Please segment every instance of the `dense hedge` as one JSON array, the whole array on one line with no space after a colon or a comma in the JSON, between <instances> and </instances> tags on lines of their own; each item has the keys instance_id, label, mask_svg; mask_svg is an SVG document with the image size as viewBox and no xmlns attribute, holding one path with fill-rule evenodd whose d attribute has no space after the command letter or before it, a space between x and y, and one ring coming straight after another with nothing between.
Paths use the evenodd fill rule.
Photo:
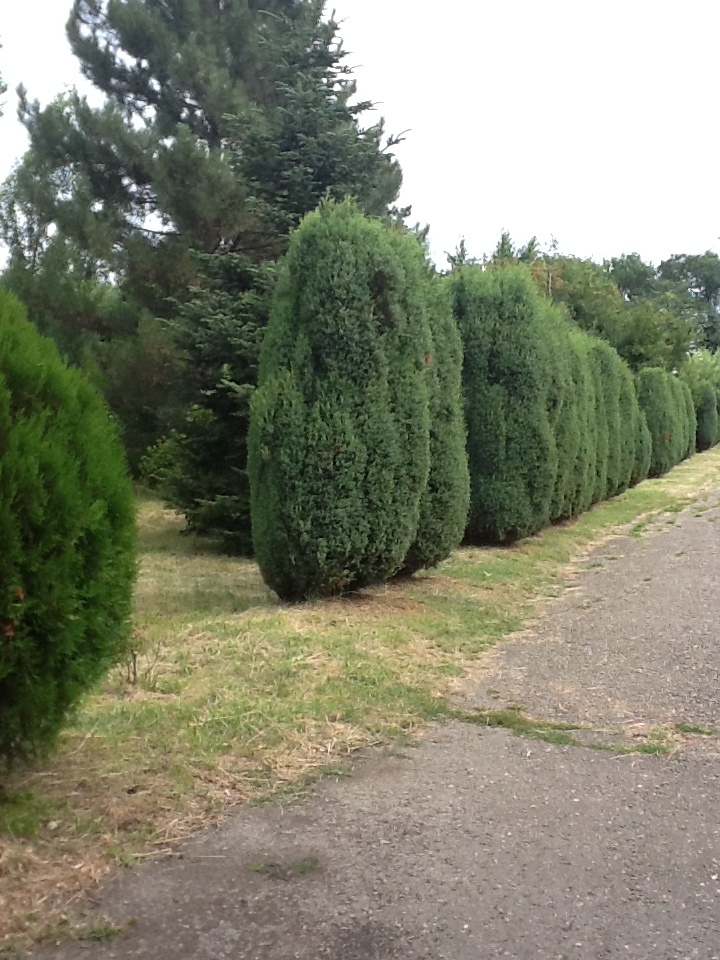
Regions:
<instances>
[{"instance_id":1,"label":"dense hedge","mask_svg":"<svg viewBox=\"0 0 720 960\"><path fill-rule=\"evenodd\" d=\"M703 451L720 442L720 356L707 350L699 350L689 355L680 370L680 377L689 388L696 416L696 430L695 443L697 451Z\"/></svg>"},{"instance_id":2,"label":"dense hedge","mask_svg":"<svg viewBox=\"0 0 720 960\"><path fill-rule=\"evenodd\" d=\"M132 491L120 445L102 400L80 374L67 368L51 342L38 335L15 300L0 289L0 759L9 762L49 745L82 694L125 649L134 576L134 512Z\"/></svg>"},{"instance_id":3,"label":"dense hedge","mask_svg":"<svg viewBox=\"0 0 720 960\"><path fill-rule=\"evenodd\" d=\"M353 203L327 203L305 219L294 236L280 274L261 357L259 387L253 399L248 453L254 547L264 577L284 600L326 596L436 564L451 552L463 533L469 543L510 542L532 534L550 522L574 516L651 475L659 475L690 454L696 443L696 401L683 379L650 367L636 377L610 344L580 330L539 288L524 264L461 265L440 282L414 237L361 215ZM715 393L703 390L703 439L720 431Z\"/></svg>"},{"instance_id":4,"label":"dense hedge","mask_svg":"<svg viewBox=\"0 0 720 960\"><path fill-rule=\"evenodd\" d=\"M408 575L420 569L434 566L447 557L462 541L468 517L470 485L466 451L466 436L461 383L462 359L462 342L452 312L448 284L440 284L434 272L428 268L426 278L427 284L428 316L432 343L425 359L428 376L430 427L430 464L427 484L422 498L417 532L403 564L402 573Z\"/></svg>"},{"instance_id":5,"label":"dense hedge","mask_svg":"<svg viewBox=\"0 0 720 960\"><path fill-rule=\"evenodd\" d=\"M280 276L260 362L259 385L252 402L248 462L251 487L253 536L257 560L267 582L285 600L328 595L353 587L381 581L399 572L415 538L429 473L430 439L428 363L433 347L428 319L427 266L418 240L361 215L353 203L326 203L305 219L293 237Z\"/></svg>"},{"instance_id":6,"label":"dense hedge","mask_svg":"<svg viewBox=\"0 0 720 960\"><path fill-rule=\"evenodd\" d=\"M507 542L537 531L552 520L570 517L587 509L593 503L619 493L647 475L651 443L645 418L638 404L631 371L610 345L578 330L537 289L526 269L519 264L485 269L475 265L459 268L452 276L454 310L464 343L463 381L468 431L468 456L471 478L471 506L466 538L470 543Z\"/></svg>"},{"instance_id":7,"label":"dense hedge","mask_svg":"<svg viewBox=\"0 0 720 960\"><path fill-rule=\"evenodd\" d=\"M720 439L720 419L718 415L718 394L710 383L706 382L699 385L696 404L697 416L696 446L698 451L703 451L715 445Z\"/></svg>"},{"instance_id":8,"label":"dense hedge","mask_svg":"<svg viewBox=\"0 0 720 960\"><path fill-rule=\"evenodd\" d=\"M469 542L508 541L533 533L550 521L558 463L557 445L552 425L549 393L553 368L549 338L544 336L545 320L553 308L538 291L526 270L516 267L486 271L476 266L465 266L453 275L453 304L464 347L463 379L471 488L470 507L466 537Z\"/></svg>"},{"instance_id":9,"label":"dense hedge","mask_svg":"<svg viewBox=\"0 0 720 960\"><path fill-rule=\"evenodd\" d=\"M687 456L693 446L696 433L696 420L694 404L688 403L689 389L686 384L673 375L659 368L645 368L637 374L637 392L640 405L646 416L652 442L652 448L649 475L654 477L662 475Z\"/></svg>"}]
</instances>

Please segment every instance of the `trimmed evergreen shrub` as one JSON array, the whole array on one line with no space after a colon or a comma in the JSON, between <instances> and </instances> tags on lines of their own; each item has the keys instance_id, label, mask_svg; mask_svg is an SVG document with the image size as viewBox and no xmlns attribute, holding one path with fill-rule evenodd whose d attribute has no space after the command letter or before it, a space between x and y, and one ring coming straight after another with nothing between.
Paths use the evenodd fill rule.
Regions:
<instances>
[{"instance_id":1,"label":"trimmed evergreen shrub","mask_svg":"<svg viewBox=\"0 0 720 960\"><path fill-rule=\"evenodd\" d=\"M594 341L590 336L578 330L571 330L570 339L573 346L573 378L575 385L575 403L579 406L580 429L579 445L576 449L574 471L575 478L572 505L572 516L588 510L593 501L595 485L598 433L594 379L589 356L589 351Z\"/></svg>"},{"instance_id":2,"label":"trimmed evergreen shrub","mask_svg":"<svg viewBox=\"0 0 720 960\"><path fill-rule=\"evenodd\" d=\"M623 364L614 348L601 339L592 346L592 353L597 364L601 401L597 409L602 412L607 433L607 461L604 489L598 487L598 500L614 496L628 485L630 470L626 471L623 461L624 450L623 433L620 417L620 398Z\"/></svg>"},{"instance_id":3,"label":"trimmed evergreen shrub","mask_svg":"<svg viewBox=\"0 0 720 960\"><path fill-rule=\"evenodd\" d=\"M638 404L633 376L627 364L607 342L588 336L588 354L594 398L595 429L597 438L595 460L595 484L592 496L592 503L615 496L628 488L635 476L639 480L643 474L645 455L649 450L649 436L643 433L645 427Z\"/></svg>"},{"instance_id":4,"label":"trimmed evergreen shrub","mask_svg":"<svg viewBox=\"0 0 720 960\"><path fill-rule=\"evenodd\" d=\"M635 423L635 436L634 459L631 477L631 485L635 485L648 477L651 465L653 444L645 412L638 407Z\"/></svg>"},{"instance_id":5,"label":"trimmed evergreen shrub","mask_svg":"<svg viewBox=\"0 0 720 960\"><path fill-rule=\"evenodd\" d=\"M429 315L432 343L426 362L429 379L430 429L430 465L427 484L421 503L418 529L403 566L403 574L410 574L420 569L434 566L447 557L461 543L467 522L470 492L470 485L466 449L466 434L462 395L462 345L459 331L452 314L449 285L439 282L433 271L427 271Z\"/></svg>"},{"instance_id":6,"label":"trimmed evergreen shrub","mask_svg":"<svg viewBox=\"0 0 720 960\"><path fill-rule=\"evenodd\" d=\"M603 352L599 341L590 337L591 342L588 349L588 361L590 369L594 400L595 431L596 437L595 474L591 504L604 500L608 494L608 475L609 463L610 435L605 392L605 386L603 380Z\"/></svg>"},{"instance_id":7,"label":"trimmed evergreen shrub","mask_svg":"<svg viewBox=\"0 0 720 960\"><path fill-rule=\"evenodd\" d=\"M694 402L689 385L683 379L679 380L684 397L685 408L687 423L687 441L685 457L691 456L695 451L696 447L697 425L697 416Z\"/></svg>"},{"instance_id":8,"label":"trimmed evergreen shrub","mask_svg":"<svg viewBox=\"0 0 720 960\"><path fill-rule=\"evenodd\" d=\"M690 428L685 395L682 382L677 376L671 376L670 385L677 413L678 427L673 437L673 461L678 463L687 456L690 440ZM694 436L696 431L694 427L692 432Z\"/></svg>"},{"instance_id":9,"label":"trimmed evergreen shrub","mask_svg":"<svg viewBox=\"0 0 720 960\"><path fill-rule=\"evenodd\" d=\"M551 357L552 338L548 333L548 310L553 309L536 288L526 268L514 264L485 271L478 266L469 265L459 268L452 276L453 303L464 346L463 380L471 487L471 500L466 538L470 543L508 542L533 533L549 523L558 462L556 442L551 421L548 392L552 380Z\"/></svg>"},{"instance_id":10,"label":"trimmed evergreen shrub","mask_svg":"<svg viewBox=\"0 0 720 960\"><path fill-rule=\"evenodd\" d=\"M698 451L706 450L713 446L717 441L719 429L718 406L717 394L711 384L707 382L699 386L697 400L697 416L696 447Z\"/></svg>"},{"instance_id":11,"label":"trimmed evergreen shrub","mask_svg":"<svg viewBox=\"0 0 720 960\"><path fill-rule=\"evenodd\" d=\"M579 374L577 349L571 338L568 324L557 315L550 318L548 334L552 337L550 379L548 394L548 407L557 453L557 467L550 514L551 520L569 517L573 515L576 490L576 477L577 455L581 440L582 418L581 400L577 379Z\"/></svg>"},{"instance_id":12,"label":"trimmed evergreen shrub","mask_svg":"<svg viewBox=\"0 0 720 960\"><path fill-rule=\"evenodd\" d=\"M13 297L0 290L0 759L9 763L50 745L64 720L86 690L126 650L134 575L134 509L132 491L122 451L103 401L79 373L66 367L53 344L34 329Z\"/></svg>"},{"instance_id":13,"label":"trimmed evergreen shrub","mask_svg":"<svg viewBox=\"0 0 720 960\"><path fill-rule=\"evenodd\" d=\"M280 274L260 361L259 385L252 400L248 455L253 537L257 561L268 584L285 600L324 596L389 578L400 569L416 534L429 468L428 355L431 349L426 300L426 259L416 239L362 216L353 202L326 203L305 219L294 235Z\"/></svg>"},{"instance_id":14,"label":"trimmed evergreen shrub","mask_svg":"<svg viewBox=\"0 0 720 960\"><path fill-rule=\"evenodd\" d=\"M617 494L625 490L631 485L636 463L636 445L638 441L639 421L641 414L638 403L633 374L625 362L618 355L617 360L619 385L618 398L618 403L620 438L620 450L618 484L613 493Z\"/></svg>"},{"instance_id":15,"label":"trimmed evergreen shrub","mask_svg":"<svg viewBox=\"0 0 720 960\"><path fill-rule=\"evenodd\" d=\"M637 374L637 389L639 405L645 414L652 441L652 449L649 476L656 477L665 473L681 459L685 448L683 431L687 429L687 420L684 405L680 407L681 396L672 385L677 380L672 375L659 368L645 368Z\"/></svg>"}]
</instances>

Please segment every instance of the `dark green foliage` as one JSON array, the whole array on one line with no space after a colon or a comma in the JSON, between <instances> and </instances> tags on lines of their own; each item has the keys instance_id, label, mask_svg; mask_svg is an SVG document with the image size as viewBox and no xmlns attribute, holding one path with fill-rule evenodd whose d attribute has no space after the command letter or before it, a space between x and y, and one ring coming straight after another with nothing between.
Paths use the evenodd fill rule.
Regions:
<instances>
[{"instance_id":1,"label":"dark green foliage","mask_svg":"<svg viewBox=\"0 0 720 960\"><path fill-rule=\"evenodd\" d=\"M261 356L259 385L252 402L248 460L255 551L263 576L284 600L331 595L350 588L384 580L399 570L417 531L421 503L429 472L428 355L431 342L427 318L425 257L416 239L362 216L353 202L327 203L306 218L294 236L280 276Z\"/></svg>"},{"instance_id":2,"label":"dark green foliage","mask_svg":"<svg viewBox=\"0 0 720 960\"><path fill-rule=\"evenodd\" d=\"M618 424L620 432L618 480L614 493L619 494L630 486L636 466L636 445L638 441L640 411L637 399L633 374L625 362L618 357L616 362L617 366L619 384L618 395Z\"/></svg>"},{"instance_id":3,"label":"dark green foliage","mask_svg":"<svg viewBox=\"0 0 720 960\"><path fill-rule=\"evenodd\" d=\"M244 367L249 357L247 318L240 315L237 330L228 331L226 319L234 314L237 283L232 268L208 263L228 256L261 268L285 252L289 231L325 196L355 196L366 212L384 216L397 197L403 176L380 120L363 125L373 105L359 99L337 23L317 0L172 0L74 0L68 26L69 40L85 77L96 86L95 99L69 91L44 107L21 94L20 112L32 146L0 194L0 234L10 250L11 284L37 324L52 320L51 332L69 359L85 356L88 337L93 338L91 360L120 424L133 467L144 448L175 429L182 436L176 467L177 506L187 508L190 525L229 534L232 546L248 544L247 489L243 505L235 502L236 469L243 470L248 393L242 402L232 386L255 386L256 364L237 381L225 376L224 367ZM191 367L205 362L207 329L217 318L229 349L215 364L213 383L197 391ZM179 376L171 341L160 351L158 331L144 338L139 320L174 319L177 314L189 376ZM208 460L204 454L225 444L230 456ZM200 318L196 345L186 320ZM241 341L241 359L236 362L230 341Z\"/></svg>"},{"instance_id":4,"label":"dark green foliage","mask_svg":"<svg viewBox=\"0 0 720 960\"><path fill-rule=\"evenodd\" d=\"M403 565L403 574L410 574L420 569L434 566L449 555L461 542L466 526L469 506L470 486L466 450L466 436L462 396L462 345L459 332L454 320L449 300L450 290L446 283L441 286L435 274L428 271L428 314L432 341L426 364L429 378L430 444L430 466L427 486L422 499L417 533Z\"/></svg>"},{"instance_id":5,"label":"dark green foliage","mask_svg":"<svg viewBox=\"0 0 720 960\"><path fill-rule=\"evenodd\" d=\"M678 377L672 376L671 387L679 419L679 428L676 435L676 443L674 447L674 455L678 462L690 455L695 446L697 424L694 405L690 391L686 383Z\"/></svg>"},{"instance_id":6,"label":"dark green foliage","mask_svg":"<svg viewBox=\"0 0 720 960\"><path fill-rule=\"evenodd\" d=\"M85 691L125 650L134 576L134 512L132 492L119 443L103 402L86 380L63 364L53 344L41 337L25 318L22 309L10 295L0 291L0 580L0 758L8 762L50 745L63 721Z\"/></svg>"},{"instance_id":7,"label":"dark green foliage","mask_svg":"<svg viewBox=\"0 0 720 960\"><path fill-rule=\"evenodd\" d=\"M572 516L577 492L577 454L584 425L579 397L582 360L565 324L559 323L554 325L549 324L548 334L552 339L552 345L548 405L557 452L558 466L551 505L550 519L557 519Z\"/></svg>"},{"instance_id":8,"label":"dark green foliage","mask_svg":"<svg viewBox=\"0 0 720 960\"><path fill-rule=\"evenodd\" d=\"M710 383L704 382L698 389L696 444L697 450L702 451L708 449L717 443L720 431L719 426L717 393Z\"/></svg>"},{"instance_id":9,"label":"dark green foliage","mask_svg":"<svg viewBox=\"0 0 720 960\"><path fill-rule=\"evenodd\" d=\"M696 450L705 450L720 440L720 422L716 423L720 410L717 403L713 404L713 396L716 400L720 394L720 355L711 353L704 349L692 353L686 359L680 370L680 377L689 388L696 416Z\"/></svg>"},{"instance_id":10,"label":"dark green foliage","mask_svg":"<svg viewBox=\"0 0 720 960\"><path fill-rule=\"evenodd\" d=\"M549 306L538 292L525 267L512 265L484 271L476 265L462 267L452 275L454 310L464 344L463 378L471 485L471 502L466 539L474 544L489 541L509 542L537 531L550 521L558 458L551 417L550 396L552 372Z\"/></svg>"},{"instance_id":11,"label":"dark green foliage","mask_svg":"<svg viewBox=\"0 0 720 960\"><path fill-rule=\"evenodd\" d=\"M596 430L596 439L595 476L591 503L596 503L606 498L608 491L608 473L610 442L609 424L606 411L605 390L602 378L602 354L599 348L599 341L592 338L588 348L588 360L592 382L592 390L594 398L594 410Z\"/></svg>"},{"instance_id":12,"label":"dark green foliage","mask_svg":"<svg viewBox=\"0 0 720 960\"><path fill-rule=\"evenodd\" d=\"M593 339L580 331L570 330L569 337L571 349L574 391L573 404L577 407L579 423L579 437L574 459L574 471L573 494L570 513L564 515L575 515L588 509L592 503L595 489L596 463L598 452L598 426L595 402L595 384L589 354Z\"/></svg>"},{"instance_id":13,"label":"dark green foliage","mask_svg":"<svg viewBox=\"0 0 720 960\"><path fill-rule=\"evenodd\" d=\"M688 385L684 380L676 378L679 382L683 397L684 403L686 422L686 446L683 458L689 457L696 450L697 422L697 415L693 398L692 393Z\"/></svg>"},{"instance_id":14,"label":"dark green foliage","mask_svg":"<svg viewBox=\"0 0 720 960\"><path fill-rule=\"evenodd\" d=\"M480 266L456 266L451 279L455 313L465 346L463 377L468 432L468 453L471 477L471 512L466 537L469 542L508 541L535 531L551 520L572 517L598 501L616 495L647 475L651 449L650 432L638 403L633 374L609 343L576 329L536 288L526 267L507 261L484 271ZM675 406L683 411L682 425L687 424L686 398L680 387Z\"/></svg>"},{"instance_id":15,"label":"dark green foliage","mask_svg":"<svg viewBox=\"0 0 720 960\"><path fill-rule=\"evenodd\" d=\"M623 432L620 419L621 362L615 350L603 341L597 341L593 346L591 351L597 365L599 385L598 393L603 398L598 407L606 421L608 438L606 483L604 490L597 490L599 500L614 496L628 485L630 476L629 461L627 471L623 459Z\"/></svg>"},{"instance_id":16,"label":"dark green foliage","mask_svg":"<svg viewBox=\"0 0 720 960\"><path fill-rule=\"evenodd\" d=\"M635 424L635 450L633 466L631 476L631 485L635 485L648 477L651 467L653 443L645 412L639 406L636 390L634 392L636 398L635 405L637 409Z\"/></svg>"},{"instance_id":17,"label":"dark green foliage","mask_svg":"<svg viewBox=\"0 0 720 960\"><path fill-rule=\"evenodd\" d=\"M252 555L249 482L247 475L247 439L250 397L255 386L260 347L270 311L275 272L272 266L257 268L244 256L228 254L222 257L202 257L206 278L205 286L195 290L195 297L181 308L174 327L178 344L190 359L187 369L188 386L197 399L187 414L184 425L155 448L142 465L145 477L155 481L161 493L171 504L183 512L191 531L221 538L228 549L240 555Z\"/></svg>"},{"instance_id":18,"label":"dark green foliage","mask_svg":"<svg viewBox=\"0 0 720 960\"><path fill-rule=\"evenodd\" d=\"M644 452L641 444L649 445L649 438L643 434L643 423L637 400L632 374L627 365L608 343L587 337L585 342L589 367L596 442L595 453L595 478L590 502L597 502L626 490L635 476L636 482L643 475Z\"/></svg>"},{"instance_id":19,"label":"dark green foliage","mask_svg":"<svg viewBox=\"0 0 720 960\"><path fill-rule=\"evenodd\" d=\"M683 393L674 386L678 381L675 377L662 369L649 367L641 370L637 377L637 389L639 404L645 414L652 441L652 449L649 476L656 477L665 473L683 458L687 442L688 419Z\"/></svg>"}]
</instances>

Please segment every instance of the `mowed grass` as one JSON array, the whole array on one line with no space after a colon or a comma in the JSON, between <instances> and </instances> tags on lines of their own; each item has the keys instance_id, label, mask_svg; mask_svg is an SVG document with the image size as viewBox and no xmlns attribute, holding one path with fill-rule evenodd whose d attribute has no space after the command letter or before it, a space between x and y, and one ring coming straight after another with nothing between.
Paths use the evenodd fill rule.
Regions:
<instances>
[{"instance_id":1,"label":"mowed grass","mask_svg":"<svg viewBox=\"0 0 720 960\"><path fill-rule=\"evenodd\" d=\"M139 497L141 563L136 598L134 652L85 703L49 761L11 777L0 803L0 952L19 944L67 935L94 936L82 917L84 896L111 868L174 852L176 841L207 826L237 804L288 794L326 771L340 771L347 757L363 747L415 736L424 725L453 713L449 697L467 682L483 653L534 616L541 601L562 591L572 559L620 525L644 524L649 513L678 510L702 490L719 485L720 449L690 459L663 479L647 482L570 523L558 525L509 549L462 549L438 569L405 583L389 585L329 602L283 607L266 588L254 563L221 556L211 545L182 534L183 520L151 498Z\"/></svg>"}]
</instances>

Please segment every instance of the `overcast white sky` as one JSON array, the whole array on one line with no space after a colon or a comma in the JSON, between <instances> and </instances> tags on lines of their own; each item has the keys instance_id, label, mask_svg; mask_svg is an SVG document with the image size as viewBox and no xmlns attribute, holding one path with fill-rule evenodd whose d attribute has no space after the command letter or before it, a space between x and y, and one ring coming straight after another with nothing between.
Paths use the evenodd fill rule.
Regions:
<instances>
[{"instance_id":1,"label":"overcast white sky","mask_svg":"<svg viewBox=\"0 0 720 960\"><path fill-rule=\"evenodd\" d=\"M430 223L433 253L438 260L464 236L473 255L491 251L504 228L520 243L535 235L545 244L555 236L564 252L599 258L635 251L656 262L673 253L720 250L720 132L718 128L720 8L719 0L513 0L450 0L426 5L414 0L336 0L337 15L345 20L342 33L358 69L361 96L378 101L390 133L411 128L398 153L406 176L402 201L414 205L414 219ZM25 148L24 134L14 115L14 88L21 80L42 102L81 80L63 34L71 0L30 0L5 5L0 23L0 71L10 88L0 130L0 178L4 178Z\"/></svg>"}]
</instances>

